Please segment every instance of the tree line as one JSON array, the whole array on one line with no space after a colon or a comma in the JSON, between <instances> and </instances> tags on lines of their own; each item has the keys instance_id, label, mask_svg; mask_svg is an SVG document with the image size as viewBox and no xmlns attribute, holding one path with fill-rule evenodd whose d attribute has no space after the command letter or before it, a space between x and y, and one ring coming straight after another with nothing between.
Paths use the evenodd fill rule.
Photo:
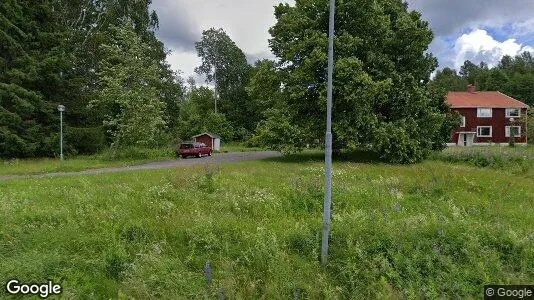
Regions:
<instances>
[{"instance_id":1,"label":"tree line","mask_svg":"<svg viewBox=\"0 0 534 300\"><path fill-rule=\"evenodd\" d=\"M0 5L0 98L2 109L0 113L0 157L24 157L47 156L57 153L59 124L56 106L63 103L67 108L67 143L70 153L92 153L106 147L153 147L169 145L203 131L210 131L221 135L225 141L240 141L288 153L302 150L305 146L320 147L324 144L327 72L328 2L320 0L300 0L293 5L281 4L274 7L276 22L269 30L269 44L275 60L263 59L249 65L244 53L222 29L206 29L195 46L202 63L196 69L214 89L197 83L192 78L184 79L172 71L165 60L167 53L155 34L159 25L156 13L150 10L150 1L103 0L83 1L49 0L5 0ZM433 81L429 78L437 66L437 59L427 51L434 34L418 12L409 10L402 0L348 0L338 4L336 12L333 141L336 149L367 149L389 162L406 163L419 161L435 150L442 150L458 120L445 103L446 90L435 84L443 71Z\"/></svg>"},{"instance_id":2,"label":"tree line","mask_svg":"<svg viewBox=\"0 0 534 300\"><path fill-rule=\"evenodd\" d=\"M523 102L530 106L534 106L534 58L532 53L525 52L514 57L507 55L502 57L499 63L495 66L490 68L486 62L482 62L478 65L468 60L461 66L459 71L451 68L445 68L437 72L430 85L441 88L447 91L466 91L467 85L471 84L481 91L499 91Z\"/></svg>"},{"instance_id":3,"label":"tree line","mask_svg":"<svg viewBox=\"0 0 534 300\"><path fill-rule=\"evenodd\" d=\"M178 79L165 61L166 53L163 44L154 36L158 25L157 15L149 9L150 1L142 0L37 0L8 0L0 2L0 157L37 157L54 155L58 153L59 127L57 104L65 105L67 151L71 153L94 153L109 145L121 146L128 145L151 146L160 144L171 131L175 125L179 110L178 98L184 93ZM142 123L143 130L138 129Z\"/></svg>"}]
</instances>

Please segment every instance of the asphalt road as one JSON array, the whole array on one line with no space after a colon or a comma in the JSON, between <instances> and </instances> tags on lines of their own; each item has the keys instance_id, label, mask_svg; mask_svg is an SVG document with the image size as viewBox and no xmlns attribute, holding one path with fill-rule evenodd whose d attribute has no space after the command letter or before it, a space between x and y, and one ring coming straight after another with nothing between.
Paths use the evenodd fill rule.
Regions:
<instances>
[{"instance_id":1,"label":"asphalt road","mask_svg":"<svg viewBox=\"0 0 534 300\"><path fill-rule=\"evenodd\" d=\"M280 157L280 153L272 151L258 151L256 152L247 152L225 153L215 154L210 157L179 159L155 162L131 166L117 167L98 169L94 169L72 172L63 172L49 173L30 175L10 175L0 176L0 181L14 179L41 178L86 175L125 172L143 170L167 169L184 166L233 163L238 162Z\"/></svg>"}]
</instances>

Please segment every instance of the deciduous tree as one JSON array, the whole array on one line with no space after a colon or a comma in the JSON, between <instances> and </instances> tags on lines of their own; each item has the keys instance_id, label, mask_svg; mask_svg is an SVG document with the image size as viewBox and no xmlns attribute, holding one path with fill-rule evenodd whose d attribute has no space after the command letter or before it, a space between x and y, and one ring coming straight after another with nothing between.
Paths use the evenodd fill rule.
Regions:
<instances>
[{"instance_id":1,"label":"deciduous tree","mask_svg":"<svg viewBox=\"0 0 534 300\"><path fill-rule=\"evenodd\" d=\"M426 52L433 37L430 29L419 13L408 11L407 4L399 0L347 0L339 3L336 12L334 92L333 124L334 144L339 149L353 146L366 147L378 153L386 161L405 163L421 160L430 150L444 147L450 130L444 96L428 91L427 84L437 64L436 58ZM280 4L275 9L276 24L269 31L272 37L269 42L273 52L280 61L284 89L288 92L286 102L292 114L289 124L297 125L301 143L318 139L323 140L325 127L327 62L328 2L319 0L297 0L295 6Z\"/></svg>"}]
</instances>

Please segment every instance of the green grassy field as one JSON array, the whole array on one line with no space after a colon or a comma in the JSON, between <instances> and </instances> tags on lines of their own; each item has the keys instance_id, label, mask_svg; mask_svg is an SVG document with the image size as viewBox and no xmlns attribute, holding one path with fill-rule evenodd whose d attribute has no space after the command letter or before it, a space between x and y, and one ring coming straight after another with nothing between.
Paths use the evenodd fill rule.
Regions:
<instances>
[{"instance_id":1,"label":"green grassy field","mask_svg":"<svg viewBox=\"0 0 534 300\"><path fill-rule=\"evenodd\" d=\"M531 172L476 167L468 164L434 160L411 166L394 166L371 162L363 163L356 157L335 163L330 264L323 270L319 264L323 193L323 170L322 155L315 153L265 161L153 171L58 178L0 181L0 283L14 277L26 282L45 282L48 278L62 284L65 298L216 298L219 292L231 299L272 298L338 298L481 298L483 284L533 284L534 277L534 186ZM203 269L207 261L212 262L213 286L207 288Z\"/></svg>"},{"instance_id":2,"label":"green grassy field","mask_svg":"<svg viewBox=\"0 0 534 300\"><path fill-rule=\"evenodd\" d=\"M68 157L62 162L58 158L28 159L13 159L0 161L0 175L20 175L39 174L57 172L69 172L110 167L129 166L154 161L168 160L175 159L176 155L171 147L167 148L153 149L144 149L134 148L118 151L107 150L102 153L92 155ZM223 144L220 152L236 152L259 151L262 149L256 148L250 148L238 143Z\"/></svg>"}]
</instances>

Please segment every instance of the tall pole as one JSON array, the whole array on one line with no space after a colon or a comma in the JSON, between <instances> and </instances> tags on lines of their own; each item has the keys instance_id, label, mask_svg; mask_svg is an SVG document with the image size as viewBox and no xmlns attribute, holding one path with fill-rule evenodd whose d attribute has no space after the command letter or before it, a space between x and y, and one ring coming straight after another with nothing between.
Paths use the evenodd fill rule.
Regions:
<instances>
[{"instance_id":1,"label":"tall pole","mask_svg":"<svg viewBox=\"0 0 534 300\"><path fill-rule=\"evenodd\" d=\"M216 69L217 67L215 63L214 68L214 77L215 87L214 92L215 100L214 98L215 102L215 112L217 115L217 99L218 95L217 86L217 80Z\"/></svg>"},{"instance_id":2,"label":"tall pole","mask_svg":"<svg viewBox=\"0 0 534 300\"><path fill-rule=\"evenodd\" d=\"M63 113L65 109L65 106L61 105L58 105L58 110L60 113L60 160L62 161L64 160L63 149Z\"/></svg>"},{"instance_id":3,"label":"tall pole","mask_svg":"<svg viewBox=\"0 0 534 300\"><path fill-rule=\"evenodd\" d=\"M64 159L63 152L63 124L62 117L63 113L61 110L60 115L60 159L62 160Z\"/></svg>"},{"instance_id":4,"label":"tall pole","mask_svg":"<svg viewBox=\"0 0 534 300\"><path fill-rule=\"evenodd\" d=\"M333 67L334 61L333 57L334 47L334 27L335 5L335 0L330 0L329 34L328 47L328 76L327 99L327 124L325 140L325 189L324 206L323 221L322 236L321 259L321 265L326 266L328 259L329 236L331 219L332 175L332 134L331 130L332 126L332 107L333 85Z\"/></svg>"}]
</instances>

